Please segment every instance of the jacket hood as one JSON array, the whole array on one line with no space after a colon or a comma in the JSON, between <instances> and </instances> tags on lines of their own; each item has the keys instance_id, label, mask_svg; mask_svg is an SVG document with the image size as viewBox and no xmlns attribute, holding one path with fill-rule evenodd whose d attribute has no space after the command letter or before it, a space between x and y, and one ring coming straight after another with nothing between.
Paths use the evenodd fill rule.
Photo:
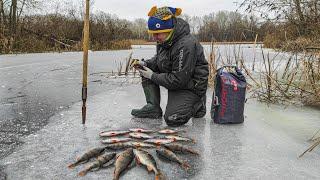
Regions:
<instances>
[{"instance_id":1,"label":"jacket hood","mask_svg":"<svg viewBox=\"0 0 320 180\"><path fill-rule=\"evenodd\" d=\"M174 31L171 38L167 41L159 45L165 48L169 48L170 47L180 39L185 36L189 34L190 34L190 28L188 23L182 19L180 18L174 18L174 27L173 31Z\"/></svg>"}]
</instances>

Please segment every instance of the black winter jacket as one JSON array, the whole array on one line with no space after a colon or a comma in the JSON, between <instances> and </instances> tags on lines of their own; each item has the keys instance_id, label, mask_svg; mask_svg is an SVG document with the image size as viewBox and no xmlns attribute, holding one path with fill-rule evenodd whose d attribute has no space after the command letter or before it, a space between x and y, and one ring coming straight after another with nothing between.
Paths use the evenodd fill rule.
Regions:
<instances>
[{"instance_id":1,"label":"black winter jacket","mask_svg":"<svg viewBox=\"0 0 320 180\"><path fill-rule=\"evenodd\" d=\"M192 91L199 96L203 96L206 92L207 88L209 71L208 68L208 63L204 55L203 48L196 38L190 34L189 24L183 20L178 18L173 20L175 21L174 31L171 40L162 44L157 44L157 51L156 55L152 58L146 61L147 67L153 70L154 72L151 78L153 82L170 90L188 89Z\"/></svg>"}]
</instances>

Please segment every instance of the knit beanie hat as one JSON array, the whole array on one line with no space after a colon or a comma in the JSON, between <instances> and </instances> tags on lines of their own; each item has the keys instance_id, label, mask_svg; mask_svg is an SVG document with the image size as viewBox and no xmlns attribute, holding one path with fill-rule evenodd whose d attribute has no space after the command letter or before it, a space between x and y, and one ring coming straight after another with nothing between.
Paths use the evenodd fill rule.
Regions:
<instances>
[{"instance_id":1,"label":"knit beanie hat","mask_svg":"<svg viewBox=\"0 0 320 180\"><path fill-rule=\"evenodd\" d=\"M155 5L154 7L152 7L148 14L149 18L148 21L148 33L159 33L168 32L172 31L172 30L174 26L173 21L173 17L179 16L180 15L182 11L180 8L164 7L157 8Z\"/></svg>"}]
</instances>

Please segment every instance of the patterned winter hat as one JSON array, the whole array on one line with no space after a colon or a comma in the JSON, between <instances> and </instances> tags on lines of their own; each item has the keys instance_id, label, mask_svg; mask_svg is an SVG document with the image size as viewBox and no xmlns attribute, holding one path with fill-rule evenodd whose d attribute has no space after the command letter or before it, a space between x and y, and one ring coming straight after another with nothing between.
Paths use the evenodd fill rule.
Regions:
<instances>
[{"instance_id":1,"label":"patterned winter hat","mask_svg":"<svg viewBox=\"0 0 320 180\"><path fill-rule=\"evenodd\" d=\"M148 33L156 33L169 32L172 30L174 26L172 17L178 16L180 15L182 11L180 8L164 7L158 8L155 6L153 7L152 7L148 14L149 18L148 21Z\"/></svg>"}]
</instances>

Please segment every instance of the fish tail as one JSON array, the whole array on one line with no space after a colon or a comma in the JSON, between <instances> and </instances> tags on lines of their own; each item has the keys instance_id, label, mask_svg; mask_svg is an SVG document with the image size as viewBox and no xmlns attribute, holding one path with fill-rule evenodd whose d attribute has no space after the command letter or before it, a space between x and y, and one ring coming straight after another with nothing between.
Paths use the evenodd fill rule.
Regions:
<instances>
[{"instance_id":1,"label":"fish tail","mask_svg":"<svg viewBox=\"0 0 320 180\"><path fill-rule=\"evenodd\" d=\"M119 173L115 171L117 170L115 168L113 175L113 180L119 180Z\"/></svg>"},{"instance_id":2,"label":"fish tail","mask_svg":"<svg viewBox=\"0 0 320 180\"><path fill-rule=\"evenodd\" d=\"M189 150L189 152L195 155L200 155L199 152L198 152L194 150Z\"/></svg>"},{"instance_id":3,"label":"fish tail","mask_svg":"<svg viewBox=\"0 0 320 180\"><path fill-rule=\"evenodd\" d=\"M155 176L155 180L164 180L165 179L163 173L159 171Z\"/></svg>"},{"instance_id":4,"label":"fish tail","mask_svg":"<svg viewBox=\"0 0 320 180\"><path fill-rule=\"evenodd\" d=\"M74 168L76 165L77 164L72 163L74 164L69 164L67 167L70 169Z\"/></svg>"},{"instance_id":5,"label":"fish tail","mask_svg":"<svg viewBox=\"0 0 320 180\"><path fill-rule=\"evenodd\" d=\"M119 180L119 176L115 176L114 175L113 180Z\"/></svg>"},{"instance_id":6,"label":"fish tail","mask_svg":"<svg viewBox=\"0 0 320 180\"><path fill-rule=\"evenodd\" d=\"M187 162L184 162L180 165L186 170L187 170L191 167L190 166Z\"/></svg>"},{"instance_id":7,"label":"fish tail","mask_svg":"<svg viewBox=\"0 0 320 180\"><path fill-rule=\"evenodd\" d=\"M77 175L81 176L85 176L87 174L88 170L84 170L78 173L80 174Z\"/></svg>"}]
</instances>

